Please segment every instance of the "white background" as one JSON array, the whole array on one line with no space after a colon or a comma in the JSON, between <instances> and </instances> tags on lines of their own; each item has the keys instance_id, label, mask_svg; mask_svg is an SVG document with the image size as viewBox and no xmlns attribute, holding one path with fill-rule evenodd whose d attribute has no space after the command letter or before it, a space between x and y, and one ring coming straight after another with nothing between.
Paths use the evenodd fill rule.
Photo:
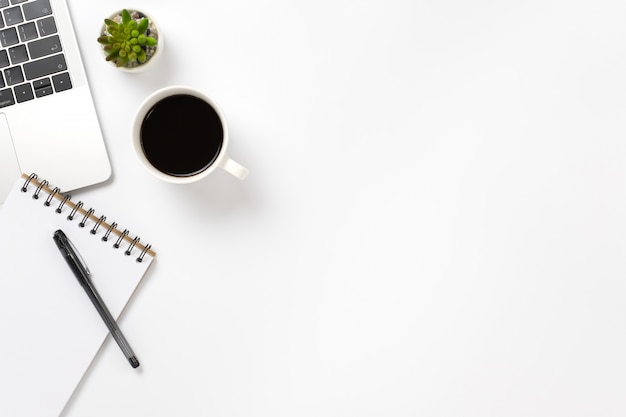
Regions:
<instances>
[{"instance_id":1,"label":"white background","mask_svg":"<svg viewBox=\"0 0 626 417\"><path fill-rule=\"evenodd\" d=\"M626 3L617 0L465 1L381 0L261 1L239 0L137 0L133 4L68 0L115 174L109 182L75 194L151 242L159 257L119 323L143 365L132 371L114 341L108 340L62 417L149 416L275 417L312 416L622 416L626 414L626 269L624 254L626 247ZM134 110L155 89L174 84L192 85L213 97L225 111L231 128L230 156L251 170L243 183L222 171L195 185L177 186L155 180L136 161L129 142ZM154 15L166 40L160 67L139 75L120 73L103 62L96 39L103 17L124 6L139 6Z\"/></svg>"}]
</instances>

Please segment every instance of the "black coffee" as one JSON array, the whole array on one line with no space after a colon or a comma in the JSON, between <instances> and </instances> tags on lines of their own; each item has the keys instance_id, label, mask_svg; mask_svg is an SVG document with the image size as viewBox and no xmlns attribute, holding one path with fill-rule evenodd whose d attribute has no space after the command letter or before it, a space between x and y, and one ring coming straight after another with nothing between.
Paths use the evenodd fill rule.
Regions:
<instances>
[{"instance_id":1,"label":"black coffee","mask_svg":"<svg viewBox=\"0 0 626 417\"><path fill-rule=\"evenodd\" d=\"M224 131L220 118L214 109L206 101L190 95L181 94L167 97L155 104L147 113L141 126L140 139L143 152L151 164L159 170L169 175L181 177L191 176L205 170L213 164L222 147Z\"/></svg>"}]
</instances>

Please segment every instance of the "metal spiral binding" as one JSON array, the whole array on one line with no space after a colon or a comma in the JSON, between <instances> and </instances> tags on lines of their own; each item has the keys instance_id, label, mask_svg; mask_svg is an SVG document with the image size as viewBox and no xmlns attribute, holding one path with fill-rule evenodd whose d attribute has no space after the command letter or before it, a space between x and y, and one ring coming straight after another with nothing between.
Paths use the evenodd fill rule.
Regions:
<instances>
[{"instance_id":1,"label":"metal spiral binding","mask_svg":"<svg viewBox=\"0 0 626 417\"><path fill-rule=\"evenodd\" d=\"M132 250L135 246L140 240L141 239L137 236L136 236L131 243L125 252L125 255L130 256L132 252Z\"/></svg>"},{"instance_id":2,"label":"metal spiral binding","mask_svg":"<svg viewBox=\"0 0 626 417\"><path fill-rule=\"evenodd\" d=\"M151 249L151 245L150 244L146 244L148 245L145 245L139 256L137 257L136 261L140 263L143 262L143 259L148 251Z\"/></svg>"},{"instance_id":3,"label":"metal spiral binding","mask_svg":"<svg viewBox=\"0 0 626 417\"><path fill-rule=\"evenodd\" d=\"M37 179L38 178L36 174L35 175L34 173L30 175L24 184L21 189L22 192L27 192L28 186L33 179Z\"/></svg>"},{"instance_id":4,"label":"metal spiral binding","mask_svg":"<svg viewBox=\"0 0 626 417\"><path fill-rule=\"evenodd\" d=\"M49 184L48 181L44 180L42 180L39 185L36 189L32 197L34 199L38 199L39 197L39 195L43 188L47 186Z\"/></svg>"},{"instance_id":5,"label":"metal spiral binding","mask_svg":"<svg viewBox=\"0 0 626 417\"><path fill-rule=\"evenodd\" d=\"M51 190L48 181L39 179L37 175L32 173L25 181L21 189L23 193L27 192L29 187L33 181L37 186L32 196L33 199L38 199L42 191L48 194L43 206L50 207L55 197L61 201L55 210L56 214L61 214L65 205L74 206L67 218L71 222L78 213L84 216L77 226L84 228L88 220L94 219L95 223L89 234L95 235L101 226L106 225L106 230L101 240L107 242L112 233L120 234L113 246L115 249L120 248L124 240L130 240L129 235L129 230L125 229L121 233L117 228L118 224L113 221L110 225L106 224L106 216L102 215L96 221L94 215L95 211L92 207L88 210L83 209L84 204L81 200L77 203L72 203L70 194L62 194L60 188L56 187ZM142 262L145 257L151 250L151 244L140 244L140 237L136 236L130 243L127 249L123 252L130 257L134 248L139 244L141 251L135 261Z\"/></svg>"},{"instance_id":6,"label":"metal spiral binding","mask_svg":"<svg viewBox=\"0 0 626 417\"><path fill-rule=\"evenodd\" d=\"M84 204L82 201L79 201L74 207L70 213L67 218L70 222L71 221L73 220L76 213Z\"/></svg>"},{"instance_id":7,"label":"metal spiral binding","mask_svg":"<svg viewBox=\"0 0 626 417\"><path fill-rule=\"evenodd\" d=\"M117 249L120 247L121 243L124 239L129 233L129 231L128 229L124 229L124 230L117 240L114 244L113 247Z\"/></svg>"},{"instance_id":8,"label":"metal spiral binding","mask_svg":"<svg viewBox=\"0 0 626 417\"><path fill-rule=\"evenodd\" d=\"M79 227L84 228L86 223L86 222L95 211L93 208L90 208L84 216L80 223L79 222Z\"/></svg>"},{"instance_id":9,"label":"metal spiral binding","mask_svg":"<svg viewBox=\"0 0 626 417\"><path fill-rule=\"evenodd\" d=\"M55 187L52 192L53 193L50 193L48 197L44 203L45 206L48 207L50 206L53 199L55 195L59 193L60 191L59 187Z\"/></svg>"},{"instance_id":10,"label":"metal spiral binding","mask_svg":"<svg viewBox=\"0 0 626 417\"><path fill-rule=\"evenodd\" d=\"M106 232L102 239L103 242L107 242L110 234L111 234L112 230L113 230L117 227L117 223L115 222L113 222L109 227Z\"/></svg>"},{"instance_id":11,"label":"metal spiral binding","mask_svg":"<svg viewBox=\"0 0 626 417\"><path fill-rule=\"evenodd\" d=\"M93 228L92 228L90 232L93 236L94 235L96 234L98 229L101 225L106 219L106 216L102 215L95 224Z\"/></svg>"},{"instance_id":12,"label":"metal spiral binding","mask_svg":"<svg viewBox=\"0 0 626 417\"><path fill-rule=\"evenodd\" d=\"M67 194L66 194L61 202L55 211L59 214L62 212L62 209L67 202L68 201L71 199L71 195Z\"/></svg>"}]
</instances>

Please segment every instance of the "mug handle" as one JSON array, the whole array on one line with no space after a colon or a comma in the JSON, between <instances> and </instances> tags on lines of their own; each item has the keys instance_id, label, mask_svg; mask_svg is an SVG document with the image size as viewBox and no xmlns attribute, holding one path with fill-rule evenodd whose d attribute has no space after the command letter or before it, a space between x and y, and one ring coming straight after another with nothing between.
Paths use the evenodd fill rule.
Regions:
<instances>
[{"instance_id":1,"label":"mug handle","mask_svg":"<svg viewBox=\"0 0 626 417\"><path fill-rule=\"evenodd\" d=\"M235 161L230 158L225 154L219 164L219 166L223 169L243 181L247 176L249 172L247 168L244 167Z\"/></svg>"}]
</instances>

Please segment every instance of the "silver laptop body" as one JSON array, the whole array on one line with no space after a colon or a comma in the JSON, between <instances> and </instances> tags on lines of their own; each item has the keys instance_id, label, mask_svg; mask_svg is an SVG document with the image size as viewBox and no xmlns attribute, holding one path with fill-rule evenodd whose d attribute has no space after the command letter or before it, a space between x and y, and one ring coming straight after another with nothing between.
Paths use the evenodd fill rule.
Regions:
<instances>
[{"instance_id":1,"label":"silver laptop body","mask_svg":"<svg viewBox=\"0 0 626 417\"><path fill-rule=\"evenodd\" d=\"M60 187L62 191L68 191L105 181L111 175L111 168L75 36L66 0L0 0L0 13L2 20L0 27L0 141L0 206L3 202L11 187L22 172L35 173Z\"/></svg>"}]
</instances>

